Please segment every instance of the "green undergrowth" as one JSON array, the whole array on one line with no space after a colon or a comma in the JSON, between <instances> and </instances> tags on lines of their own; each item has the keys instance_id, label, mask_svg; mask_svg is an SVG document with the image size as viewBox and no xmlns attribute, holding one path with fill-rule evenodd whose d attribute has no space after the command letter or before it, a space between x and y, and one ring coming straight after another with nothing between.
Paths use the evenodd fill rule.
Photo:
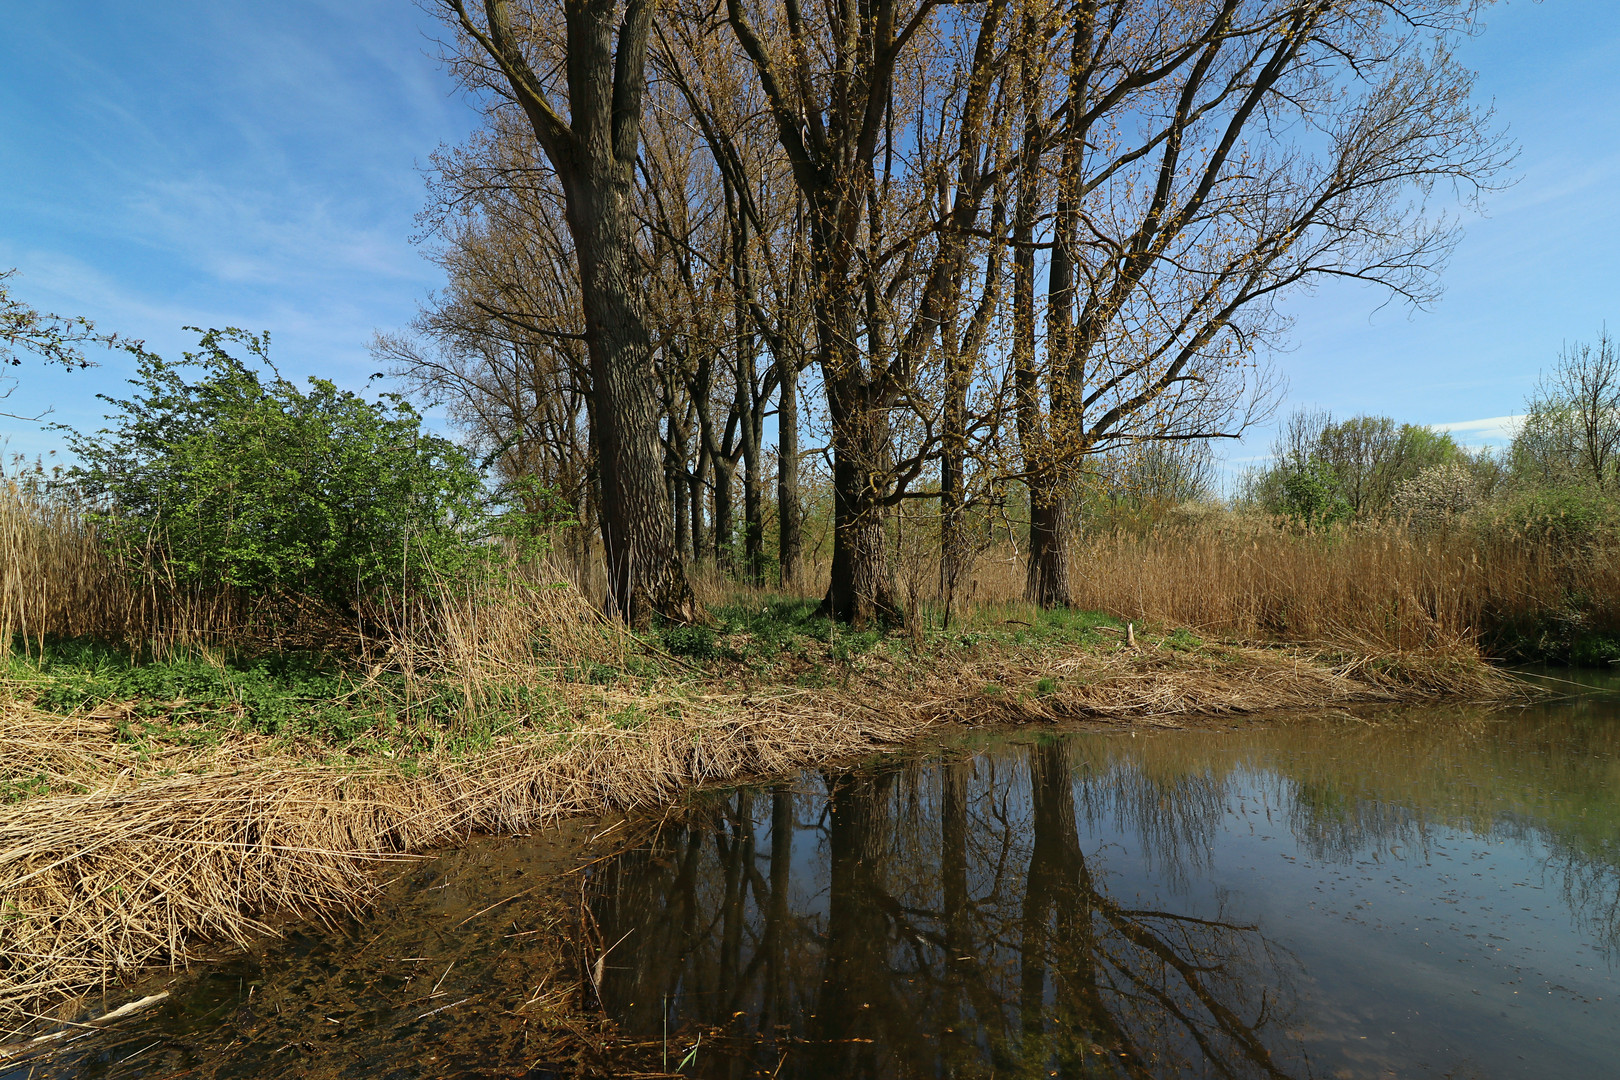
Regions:
<instances>
[{"instance_id":1,"label":"green undergrowth","mask_svg":"<svg viewBox=\"0 0 1620 1080\"><path fill-rule=\"evenodd\" d=\"M658 630L655 644L689 671L704 677L742 676L814 687L836 684L849 668L868 658L881 659L905 669L945 664L982 652L1061 648L1101 649L1117 647L1126 640L1126 622L1104 613L1064 609L1046 610L1027 604L982 605L947 620L942 610L925 606L904 626L855 628L837 623L820 613L817 600L751 593L712 608L710 625L667 625ZM1140 645L1180 651L1203 650L1206 642L1189 631L1136 626L1134 632Z\"/></svg>"},{"instance_id":2,"label":"green undergrowth","mask_svg":"<svg viewBox=\"0 0 1620 1080\"><path fill-rule=\"evenodd\" d=\"M522 727L550 734L571 728L569 703L546 682L477 687L475 702L468 687L458 680L418 678L409 682L398 672L369 673L333 655L281 652L251 657L181 650L159 659L144 659L98 641L47 639L24 652L19 643L0 662L0 675L13 697L48 715L99 717L111 721L121 741L143 747L214 745L233 734L269 735L285 749L306 757L381 757L409 770L425 755L460 757L486 750L501 735Z\"/></svg>"},{"instance_id":3,"label":"green undergrowth","mask_svg":"<svg viewBox=\"0 0 1620 1080\"><path fill-rule=\"evenodd\" d=\"M1579 614L1565 614L1526 620L1506 621L1493 627L1484 635L1483 646L1489 655L1514 663L1544 663L1571 667L1620 668L1620 632L1591 628Z\"/></svg>"}]
</instances>

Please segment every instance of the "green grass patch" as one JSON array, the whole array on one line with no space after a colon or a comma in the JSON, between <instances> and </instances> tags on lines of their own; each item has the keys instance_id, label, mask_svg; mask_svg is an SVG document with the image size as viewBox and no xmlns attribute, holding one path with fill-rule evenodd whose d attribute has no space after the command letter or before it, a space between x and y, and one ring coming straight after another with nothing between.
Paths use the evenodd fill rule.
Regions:
<instances>
[{"instance_id":1,"label":"green grass patch","mask_svg":"<svg viewBox=\"0 0 1620 1080\"><path fill-rule=\"evenodd\" d=\"M231 733L255 733L287 740L310 741L350 753L381 753L396 760L429 750L468 753L488 744L493 734L530 716L557 712L557 706L541 684L482 687L478 701L469 703L466 686L451 680L418 680L408 688L401 674L387 671L370 680L324 656L294 653L244 657L178 652L159 660L144 660L100 642L48 639L29 656L14 652L0 660L0 677L40 711L64 715L101 712L113 721L119 741L141 747L215 745ZM580 671L581 681L606 684L620 675L616 669Z\"/></svg>"},{"instance_id":2,"label":"green grass patch","mask_svg":"<svg viewBox=\"0 0 1620 1080\"><path fill-rule=\"evenodd\" d=\"M1205 643L1201 638L1184 628L1179 628L1159 639L1161 645L1177 651L1197 651L1203 648Z\"/></svg>"},{"instance_id":3,"label":"green grass patch","mask_svg":"<svg viewBox=\"0 0 1620 1080\"><path fill-rule=\"evenodd\" d=\"M700 661L744 661L763 671L783 663L798 669L817 661L844 665L882 650L895 659L913 659L920 653L943 658L955 650L971 650L994 644L1101 646L1119 640L1125 622L1103 613L1062 609L1044 610L1029 604L981 605L946 621L943 611L925 604L919 613L922 627L921 647L902 629L856 629L836 623L817 613L818 600L755 594L711 608L712 628L666 627L660 633L662 646L673 655ZM796 671L792 680L803 685L804 672Z\"/></svg>"},{"instance_id":4,"label":"green grass patch","mask_svg":"<svg viewBox=\"0 0 1620 1080\"><path fill-rule=\"evenodd\" d=\"M31 656L9 654L0 669L15 686L33 692L36 708L66 715L113 705L128 706L129 716L135 721L162 720L170 724L223 724L273 735L303 725L347 690L352 680L328 659L299 654L276 654L252 659L208 657L198 653L180 654L147 663L111 646L90 641L46 639L44 647Z\"/></svg>"}]
</instances>

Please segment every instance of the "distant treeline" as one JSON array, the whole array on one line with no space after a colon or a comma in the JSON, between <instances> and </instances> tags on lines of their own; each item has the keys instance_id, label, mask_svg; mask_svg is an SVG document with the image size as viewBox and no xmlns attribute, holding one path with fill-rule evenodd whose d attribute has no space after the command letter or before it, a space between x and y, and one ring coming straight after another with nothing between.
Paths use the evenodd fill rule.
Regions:
<instances>
[{"instance_id":1,"label":"distant treeline","mask_svg":"<svg viewBox=\"0 0 1620 1080\"><path fill-rule=\"evenodd\" d=\"M1525 404L1523 416L1506 449L1467 450L1446 433L1377 416L1357 416L1339 422L1326 412L1300 411L1291 415L1273 448L1271 463L1244 476L1235 497L1239 506L1257 508L1307 525L1388 518L1427 528L1480 513L1566 540L1612 529L1620 522L1620 357L1605 330L1596 343L1567 347Z\"/></svg>"}]
</instances>

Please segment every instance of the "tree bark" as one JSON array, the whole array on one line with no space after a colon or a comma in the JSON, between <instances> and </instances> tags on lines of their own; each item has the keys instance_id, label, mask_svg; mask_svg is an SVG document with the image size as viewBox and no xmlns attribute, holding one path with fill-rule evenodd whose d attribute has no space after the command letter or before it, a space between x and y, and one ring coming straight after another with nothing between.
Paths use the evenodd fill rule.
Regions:
<instances>
[{"instance_id":1,"label":"tree bark","mask_svg":"<svg viewBox=\"0 0 1620 1080\"><path fill-rule=\"evenodd\" d=\"M750 422L743 431L744 497L744 565L747 582L756 586L763 583L764 570L763 534L764 530L760 440L757 426Z\"/></svg>"},{"instance_id":2,"label":"tree bark","mask_svg":"<svg viewBox=\"0 0 1620 1080\"><path fill-rule=\"evenodd\" d=\"M799 499L798 371L796 362L785 354L777 358L779 369L778 428L778 556L780 585L784 590L797 584L800 576L802 511Z\"/></svg>"},{"instance_id":3,"label":"tree bark","mask_svg":"<svg viewBox=\"0 0 1620 1080\"><path fill-rule=\"evenodd\" d=\"M686 482L684 475L678 472L671 480L671 498L674 505L675 517L675 545L677 552L683 556L691 550L691 539L689 507L683 488Z\"/></svg>"},{"instance_id":4,"label":"tree bark","mask_svg":"<svg viewBox=\"0 0 1620 1080\"><path fill-rule=\"evenodd\" d=\"M1032 242L1041 202L1042 163L1037 149L1043 141L1041 91L1035 56L1037 29L1033 16L1027 14L1020 35L1020 104L1024 118L1023 147L1026 156L1019 169L1012 226L1013 256L1013 342L1015 413L1025 483L1029 498L1030 528L1025 598L1046 607L1070 602L1064 501L1055 481L1051 421L1043 414L1040 377L1035 346L1035 252ZM1060 255L1054 250L1054 264Z\"/></svg>"},{"instance_id":5,"label":"tree bark","mask_svg":"<svg viewBox=\"0 0 1620 1080\"><path fill-rule=\"evenodd\" d=\"M660 409L652 367L650 342L624 257L631 225L626 207L628 192L603 189L607 184L581 183L568 206L582 274L586 330L594 386L601 397L597 415L602 494L601 522L611 607L637 626L646 624L654 613L686 621L697 618L696 602L674 549L671 515L661 480Z\"/></svg>"},{"instance_id":6,"label":"tree bark","mask_svg":"<svg viewBox=\"0 0 1620 1080\"><path fill-rule=\"evenodd\" d=\"M712 463L714 476L713 487L714 514L712 527L713 555L716 566L729 573L733 568L734 545L733 540L733 485L736 463L722 455L714 455Z\"/></svg>"},{"instance_id":7,"label":"tree bark","mask_svg":"<svg viewBox=\"0 0 1620 1080\"><path fill-rule=\"evenodd\" d=\"M700 446L697 463L688 485L688 495L690 506L692 557L694 561L702 559L706 551L704 506L711 460L706 446Z\"/></svg>"},{"instance_id":8,"label":"tree bark","mask_svg":"<svg viewBox=\"0 0 1620 1080\"><path fill-rule=\"evenodd\" d=\"M833 618L858 626L899 623L902 617L886 543L884 493L872 480L882 474L888 465L889 433L883 413L864 401L866 386L859 384L828 390L833 420L834 543L829 590L821 608Z\"/></svg>"},{"instance_id":9,"label":"tree bark","mask_svg":"<svg viewBox=\"0 0 1620 1080\"><path fill-rule=\"evenodd\" d=\"M446 0L447 9L498 66L560 180L581 277L583 317L591 377L602 502L600 511L609 607L638 627L657 614L686 622L700 618L700 611L674 546L672 513L663 479L659 428L660 404L648 330L634 273L632 192L646 82L645 65L653 14L651 0L629 0L614 41L616 0L584 0L566 5L568 121L557 115L511 24L511 6L504 0L485 0L483 24L473 18L463 0Z\"/></svg>"},{"instance_id":10,"label":"tree bark","mask_svg":"<svg viewBox=\"0 0 1620 1080\"><path fill-rule=\"evenodd\" d=\"M1071 606L1073 593L1069 563L1070 525L1065 485L1056 468L1056 459L1074 460L1086 451L1083 441L1084 359L1074 326L1081 171L1086 130L1084 126L1087 65L1096 5L1088 0L1078 6L1074 24L1069 87L1063 134L1063 154L1058 176L1053 241L1048 273L1046 372L1052 409L1047 437L1063 440L1062 445L1050 449L1042 468L1030 472L1031 515L1025 597L1043 607Z\"/></svg>"},{"instance_id":11,"label":"tree bark","mask_svg":"<svg viewBox=\"0 0 1620 1080\"><path fill-rule=\"evenodd\" d=\"M1072 585L1069 556L1070 550L1067 499L1057 495L1044 485L1032 490L1028 561L1026 580L1026 599L1043 607L1068 606L1072 605Z\"/></svg>"},{"instance_id":12,"label":"tree bark","mask_svg":"<svg viewBox=\"0 0 1620 1080\"><path fill-rule=\"evenodd\" d=\"M969 545L965 536L966 400L970 372L961 361L957 322L954 312L941 326L941 345L944 353L945 391L940 472L940 586L948 620L955 605L956 588L968 562Z\"/></svg>"}]
</instances>

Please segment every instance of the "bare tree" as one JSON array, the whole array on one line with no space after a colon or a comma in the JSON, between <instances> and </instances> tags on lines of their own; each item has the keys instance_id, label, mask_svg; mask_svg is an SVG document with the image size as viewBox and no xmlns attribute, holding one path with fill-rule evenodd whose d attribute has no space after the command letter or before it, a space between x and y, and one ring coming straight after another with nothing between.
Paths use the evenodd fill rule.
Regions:
<instances>
[{"instance_id":1,"label":"bare tree","mask_svg":"<svg viewBox=\"0 0 1620 1080\"><path fill-rule=\"evenodd\" d=\"M533 134L578 273L574 287L545 287L583 316L576 323L543 317L545 298L478 287L477 318L563 372L575 350L599 484L603 541L621 604L673 611L691 599L678 567L643 581L644 555L729 551L734 475L741 468L745 567L756 580L763 560L763 433L775 402L783 582L797 561L799 417L823 410L830 435L834 521L828 613L856 623L900 615L886 541L890 511L904 500L939 499L941 586L947 598L970 560L969 510L1020 482L1030 493L1029 597L1046 605L1070 600L1069 498L1090 464L1132 460L1145 442L1194 443L1236 434L1271 407L1264 355L1289 330L1278 299L1333 276L1377 284L1414 305L1430 301L1457 228L1432 207L1440 184L1477 194L1508 160L1448 46L1472 28L1475 4L1461 0L992 0L968 8L935 0L860 0L807 9L796 0L728 0L724 7L674 6L655 27L649 0L592 0L554 10L529 0L437 0L464 36L456 68L468 84L497 91L496 121ZM820 402L801 405L799 375L809 362L819 377ZM523 169L490 183L530 183Z\"/></svg>"},{"instance_id":2,"label":"bare tree","mask_svg":"<svg viewBox=\"0 0 1620 1080\"><path fill-rule=\"evenodd\" d=\"M1534 471L1545 481L1577 480L1601 491L1620 488L1620 350L1605 328L1594 345L1585 342L1564 348L1552 373L1545 375L1527 404L1526 417L1512 447L1516 466Z\"/></svg>"},{"instance_id":3,"label":"bare tree","mask_svg":"<svg viewBox=\"0 0 1620 1080\"><path fill-rule=\"evenodd\" d=\"M727 0L727 20L745 59L755 72L807 213L811 296L816 322L815 347L831 430L835 526L830 588L824 607L836 618L857 622L899 616L899 606L886 551L884 522L891 505L919 494L910 487L937 456L941 434L937 413L924 401L922 369L961 292L964 238L978 227L985 197L997 174L980 163L994 73L1005 61L997 36L1010 0L993 0L979 13L952 15L953 26L976 45L956 78L935 21L946 8L936 0L877 0L807 11L795 0L755 3ZM943 223L933 211L927 172L930 140L960 142L965 153L958 164L969 182L958 190ZM897 454L895 423L914 425L908 448ZM945 107L941 94L961 105Z\"/></svg>"},{"instance_id":4,"label":"bare tree","mask_svg":"<svg viewBox=\"0 0 1620 1080\"><path fill-rule=\"evenodd\" d=\"M1438 273L1458 236L1456 225L1429 205L1438 184L1473 193L1488 185L1509 158L1486 113L1470 106L1471 75L1454 61L1447 43L1471 29L1475 5L1441 0L1080 0L1062 21L1071 37L1061 109L1045 347L1037 358L1026 326L1021 352L1020 441L1032 512L1028 594L1042 605L1070 602L1065 493L1087 456L1142 439L1200 439L1236 435L1266 404L1266 383L1251 376L1253 358L1288 330L1276 302L1290 290L1333 277L1373 283L1416 305L1436 297Z\"/></svg>"},{"instance_id":5,"label":"bare tree","mask_svg":"<svg viewBox=\"0 0 1620 1080\"><path fill-rule=\"evenodd\" d=\"M634 624L645 623L654 612L684 621L699 618L699 609L674 548L672 515L659 436L660 401L633 251L635 166L641 137L646 55L654 10L653 0L629 0L621 12L616 0L590 0L564 5L560 14L546 7L485 0L479 15L463 0L436 0L442 12L458 29L457 71L467 84L492 90L520 108L556 175L565 197L566 218L579 267L585 338L592 376L593 440L599 465L600 517L611 604Z\"/></svg>"}]
</instances>

